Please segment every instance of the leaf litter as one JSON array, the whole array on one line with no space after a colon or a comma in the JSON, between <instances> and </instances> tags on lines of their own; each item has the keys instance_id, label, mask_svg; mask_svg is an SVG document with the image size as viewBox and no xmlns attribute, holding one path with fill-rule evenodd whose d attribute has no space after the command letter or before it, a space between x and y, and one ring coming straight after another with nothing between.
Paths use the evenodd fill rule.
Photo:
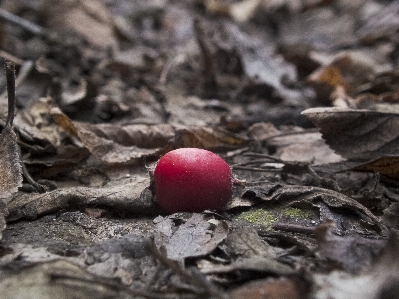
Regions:
<instances>
[{"instance_id":1,"label":"leaf litter","mask_svg":"<svg viewBox=\"0 0 399 299\"><path fill-rule=\"evenodd\" d=\"M243 298L322 298L388 298L398 289L394 258L398 220L396 131L397 101L397 3L366 1L219 1L157 2L92 0L85 2L46 2L5 1L0 5L2 57L16 64L17 77L15 122L10 121L9 105L0 100L0 121L4 150L1 172L3 235L0 247L1 294L12 295L5 286L15 285L19 298L73 297L120 298ZM157 204L151 180L151 170L160 156L178 147L198 147L215 151L228 161L237 177L246 180L246 186L235 186L233 199L224 211L166 215ZM8 85L4 77L0 77L0 86ZM21 187L21 169L25 179Z\"/></svg>"}]
</instances>

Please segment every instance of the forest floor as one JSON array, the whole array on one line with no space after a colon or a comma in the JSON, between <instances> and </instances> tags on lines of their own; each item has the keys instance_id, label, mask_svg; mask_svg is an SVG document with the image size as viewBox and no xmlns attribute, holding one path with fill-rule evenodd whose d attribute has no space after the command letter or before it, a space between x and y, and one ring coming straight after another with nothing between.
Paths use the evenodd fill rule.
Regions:
<instances>
[{"instance_id":1,"label":"forest floor","mask_svg":"<svg viewBox=\"0 0 399 299\"><path fill-rule=\"evenodd\" d=\"M399 224L399 1L344 0L185 0L90 0L86 1L6 0L0 3L0 56L7 61L7 72L0 76L0 172L0 290L1 298L97 298L276 298L355 299L395 298L399 290L398 234ZM157 202L152 174L159 158L172 150L184 147L202 148L217 153L231 166L236 182L230 202L220 211L166 213ZM15 86L11 66L15 66Z\"/></svg>"}]
</instances>

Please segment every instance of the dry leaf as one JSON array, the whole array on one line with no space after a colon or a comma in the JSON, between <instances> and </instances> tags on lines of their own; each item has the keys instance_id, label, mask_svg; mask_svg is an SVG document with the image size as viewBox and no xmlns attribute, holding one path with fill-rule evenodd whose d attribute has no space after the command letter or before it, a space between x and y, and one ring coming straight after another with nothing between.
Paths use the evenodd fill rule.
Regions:
<instances>
[{"instance_id":1,"label":"dry leaf","mask_svg":"<svg viewBox=\"0 0 399 299\"><path fill-rule=\"evenodd\" d=\"M226 221L217 221L217 225L213 225L210 221L206 221L204 214L200 214L194 213L190 219L176 229L171 217L165 218L159 217L154 220L156 223L155 236L154 240L157 247L165 249L167 257L174 260L181 261L188 257L196 257L205 255L213 251L227 236L228 230L228 226Z\"/></svg>"},{"instance_id":2,"label":"dry leaf","mask_svg":"<svg viewBox=\"0 0 399 299\"><path fill-rule=\"evenodd\" d=\"M48 11L46 15L48 18L47 22L49 27L59 29L71 29L82 36L93 45L102 48L116 47L117 43L115 35L113 31L113 25L111 17L106 6L101 2L97 0L75 1L63 0L61 1L47 1L48 3L44 5Z\"/></svg>"},{"instance_id":3,"label":"dry leaf","mask_svg":"<svg viewBox=\"0 0 399 299\"><path fill-rule=\"evenodd\" d=\"M220 263L219 261L209 262L202 261L202 267L200 267L202 273L236 273L242 271L254 271L259 272L272 273L277 276L282 275L290 275L295 273L295 270L288 265L278 261L277 257L280 251L261 239L255 229L249 228L236 228L228 236L225 242L229 252L231 252L230 263Z\"/></svg>"},{"instance_id":4,"label":"dry leaf","mask_svg":"<svg viewBox=\"0 0 399 299\"><path fill-rule=\"evenodd\" d=\"M353 170L364 171L370 171L376 173L380 173L380 174L388 176L392 178L397 179L399 178L399 156L384 156L374 160L364 163L353 168L352 167Z\"/></svg>"},{"instance_id":5,"label":"dry leaf","mask_svg":"<svg viewBox=\"0 0 399 299\"><path fill-rule=\"evenodd\" d=\"M10 274L4 275L0 283L0 292L3 298L36 299L48 299L53 298L66 299L75 298L100 299L113 298L120 299L130 297L125 293L124 295L121 289L115 289L115 286L106 286L102 280L90 274L76 264L67 261L59 260L37 264L33 266L17 270Z\"/></svg>"},{"instance_id":6,"label":"dry leaf","mask_svg":"<svg viewBox=\"0 0 399 299\"><path fill-rule=\"evenodd\" d=\"M304 290L297 284L295 280L286 278L272 279L268 279L258 280L247 283L234 290L230 293L231 299L240 299L244 298L257 299L297 299L306 298Z\"/></svg>"},{"instance_id":7,"label":"dry leaf","mask_svg":"<svg viewBox=\"0 0 399 299\"><path fill-rule=\"evenodd\" d=\"M8 221L14 221L20 219L35 219L42 215L57 211L68 209L74 209L89 206L100 206L116 212L120 211L130 214L154 214L159 213L159 209L152 200L152 193L146 188L150 183L147 174L144 176L137 176L114 183L110 183L100 188L78 187L62 188L41 194L33 193L17 193L12 196L7 203L9 211Z\"/></svg>"},{"instance_id":8,"label":"dry leaf","mask_svg":"<svg viewBox=\"0 0 399 299\"><path fill-rule=\"evenodd\" d=\"M399 265L397 255L399 244L397 237L392 235L382 253L371 268L364 272L358 275L354 275L341 271L333 271L327 274L312 274L314 292L311 298L320 299L345 299L349 298L354 299L397 298L397 289L399 281L398 273Z\"/></svg>"},{"instance_id":9,"label":"dry leaf","mask_svg":"<svg viewBox=\"0 0 399 299\"><path fill-rule=\"evenodd\" d=\"M379 112L364 110L338 109L331 108L310 108L301 113L308 117L319 129L327 143L332 149L345 158L352 160L370 160L378 158L382 156L399 155L399 134L397 129L399 126L399 114Z\"/></svg>"},{"instance_id":10,"label":"dry leaf","mask_svg":"<svg viewBox=\"0 0 399 299\"><path fill-rule=\"evenodd\" d=\"M309 130L307 131L297 132L272 136L266 140L267 144L276 148L276 156L285 161L297 161L309 163L316 165L319 164L324 164L338 162L342 160L342 158L336 154L327 146L320 133Z\"/></svg>"},{"instance_id":11,"label":"dry leaf","mask_svg":"<svg viewBox=\"0 0 399 299\"><path fill-rule=\"evenodd\" d=\"M103 124L94 125L89 123L75 122L71 120L57 107L52 107L50 113L56 123L70 135L79 138L85 148L86 148L95 156L108 163L122 163L127 162L147 156L157 154L160 147L164 146L171 137L174 130L172 126L168 125L158 125L153 126L143 125L133 125L122 127L117 125Z\"/></svg>"},{"instance_id":12,"label":"dry leaf","mask_svg":"<svg viewBox=\"0 0 399 299\"><path fill-rule=\"evenodd\" d=\"M329 261L329 262L333 268L343 269L347 272L352 273L358 273L362 270L369 268L375 258L386 244L386 240L366 238L359 235L358 234L346 236L340 236L329 230L329 223L323 223L316 228L316 238L318 242L318 247L317 256L322 259Z\"/></svg>"},{"instance_id":13,"label":"dry leaf","mask_svg":"<svg viewBox=\"0 0 399 299\"><path fill-rule=\"evenodd\" d=\"M188 147L192 147L201 148L213 151L220 151L238 148L244 146L250 141L230 132L213 126L203 127L192 126L190 127L184 128L177 130L173 139L167 146L163 148L161 152L164 153L177 148Z\"/></svg>"}]
</instances>

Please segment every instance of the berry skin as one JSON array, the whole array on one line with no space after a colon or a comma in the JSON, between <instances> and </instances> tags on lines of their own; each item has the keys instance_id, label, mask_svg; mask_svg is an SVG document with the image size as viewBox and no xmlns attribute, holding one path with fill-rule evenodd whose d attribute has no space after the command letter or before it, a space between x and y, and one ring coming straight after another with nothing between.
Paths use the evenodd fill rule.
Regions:
<instances>
[{"instance_id":1,"label":"berry skin","mask_svg":"<svg viewBox=\"0 0 399 299\"><path fill-rule=\"evenodd\" d=\"M233 181L231 168L221 157L209 151L196 148L181 148L167 153L157 163L154 173L154 180L157 199L161 207L168 213L183 212L201 212L208 209L215 210L220 210L228 203L232 196L232 189Z\"/></svg>"}]
</instances>

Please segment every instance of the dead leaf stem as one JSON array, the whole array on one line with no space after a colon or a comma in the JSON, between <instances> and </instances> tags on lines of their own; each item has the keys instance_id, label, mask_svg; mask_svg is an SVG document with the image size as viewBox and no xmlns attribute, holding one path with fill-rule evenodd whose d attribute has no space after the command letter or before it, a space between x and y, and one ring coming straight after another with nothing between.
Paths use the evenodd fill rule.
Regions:
<instances>
[{"instance_id":1,"label":"dead leaf stem","mask_svg":"<svg viewBox=\"0 0 399 299\"><path fill-rule=\"evenodd\" d=\"M6 122L6 126L11 127L13 123L15 110L15 64L12 62L6 60L5 63L6 80L7 84L8 106L8 113Z\"/></svg>"}]
</instances>

